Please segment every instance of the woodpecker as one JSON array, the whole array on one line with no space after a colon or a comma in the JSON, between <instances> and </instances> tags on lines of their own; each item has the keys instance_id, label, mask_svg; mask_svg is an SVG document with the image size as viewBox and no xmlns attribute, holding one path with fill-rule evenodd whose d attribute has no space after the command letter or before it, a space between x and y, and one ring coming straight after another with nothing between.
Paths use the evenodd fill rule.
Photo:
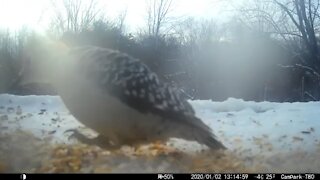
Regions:
<instances>
[{"instance_id":1,"label":"woodpecker","mask_svg":"<svg viewBox=\"0 0 320 180\"><path fill-rule=\"evenodd\" d=\"M129 145L134 146L159 141L166 141L170 138L179 138L191 141L196 141L207 146L212 150L225 149L223 144L217 140L211 129L200 119L196 117L195 112L187 100L181 97L176 89L160 81L156 74L149 69L146 64L135 58L125 53L110 49L92 46L88 46L71 48L61 44L51 43L41 43L37 42L27 46L25 51L31 63L28 69L32 72L30 77L45 79L47 83L51 83L55 88L70 112L76 119L86 126L96 131L99 135L97 139L104 139L110 146L117 147L124 145Z\"/></svg>"}]
</instances>

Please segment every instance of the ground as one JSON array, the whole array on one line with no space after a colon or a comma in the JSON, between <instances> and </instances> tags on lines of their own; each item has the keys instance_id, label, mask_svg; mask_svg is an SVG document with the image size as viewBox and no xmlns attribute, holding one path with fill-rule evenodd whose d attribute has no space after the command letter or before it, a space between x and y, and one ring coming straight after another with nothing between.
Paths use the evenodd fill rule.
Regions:
<instances>
[{"instance_id":1,"label":"ground","mask_svg":"<svg viewBox=\"0 0 320 180\"><path fill-rule=\"evenodd\" d=\"M95 133L78 122L67 110L58 96L18 96L3 94L0 97L0 172L81 172L85 173L92 172L98 173L107 172L219 172L289 172L302 173L309 172L313 173L320 172L320 164L318 160L320 156L320 102L296 103L247 102L239 99L231 98L223 102L217 102L198 100L190 101L198 116L213 129L218 139L225 144L228 150L215 152L209 151L206 147L193 142L189 142L178 139L171 139L166 145L155 142L135 149L131 147L125 146L118 150L103 149L96 146L82 144L73 139L68 139L70 134L64 132L69 129L77 128L89 137L95 137Z\"/></svg>"}]
</instances>

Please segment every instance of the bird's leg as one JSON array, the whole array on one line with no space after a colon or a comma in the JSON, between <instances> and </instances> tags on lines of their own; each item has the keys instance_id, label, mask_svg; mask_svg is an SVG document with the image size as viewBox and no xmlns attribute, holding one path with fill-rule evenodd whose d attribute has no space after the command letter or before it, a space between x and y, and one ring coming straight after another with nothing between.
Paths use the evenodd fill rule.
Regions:
<instances>
[{"instance_id":1,"label":"bird's leg","mask_svg":"<svg viewBox=\"0 0 320 180\"><path fill-rule=\"evenodd\" d=\"M113 150L118 149L121 147L110 142L110 140L104 136L99 134L95 139L94 137L95 145L96 145L102 148L106 148L110 150Z\"/></svg>"},{"instance_id":2,"label":"bird's leg","mask_svg":"<svg viewBox=\"0 0 320 180\"><path fill-rule=\"evenodd\" d=\"M65 133L68 132L72 132L72 134L68 137L68 141L69 140L73 138L76 139L81 142L86 144L93 145L94 143L94 139L91 139L82 134L76 129L68 129L70 130L66 130Z\"/></svg>"},{"instance_id":3,"label":"bird's leg","mask_svg":"<svg viewBox=\"0 0 320 180\"><path fill-rule=\"evenodd\" d=\"M92 145L96 145L102 148L115 149L118 147L110 143L109 139L104 136L103 136L99 134L97 137L93 138L89 138L82 134L76 129L71 129L64 132L72 132L68 139L74 138L85 144Z\"/></svg>"}]
</instances>

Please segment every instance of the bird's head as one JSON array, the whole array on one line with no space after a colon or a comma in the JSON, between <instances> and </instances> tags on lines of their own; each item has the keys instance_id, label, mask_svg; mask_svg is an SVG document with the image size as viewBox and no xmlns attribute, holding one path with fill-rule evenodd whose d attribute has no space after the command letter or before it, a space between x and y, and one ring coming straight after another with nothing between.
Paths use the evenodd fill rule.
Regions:
<instances>
[{"instance_id":1,"label":"bird's head","mask_svg":"<svg viewBox=\"0 0 320 180\"><path fill-rule=\"evenodd\" d=\"M22 53L22 58L23 62L22 69L20 73L21 79L21 84L36 83L49 83L51 77L59 73L60 68L65 56L68 52L69 49L68 46L61 42L52 40L45 36L33 35L27 39L27 40Z\"/></svg>"}]
</instances>

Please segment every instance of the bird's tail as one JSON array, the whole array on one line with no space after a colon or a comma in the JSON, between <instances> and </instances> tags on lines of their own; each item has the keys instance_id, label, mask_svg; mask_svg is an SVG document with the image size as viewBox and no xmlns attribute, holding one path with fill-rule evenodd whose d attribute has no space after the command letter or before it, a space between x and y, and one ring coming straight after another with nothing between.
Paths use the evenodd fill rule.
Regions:
<instances>
[{"instance_id":1,"label":"bird's tail","mask_svg":"<svg viewBox=\"0 0 320 180\"><path fill-rule=\"evenodd\" d=\"M202 144L204 144L210 148L210 149L217 150L222 149L226 149L226 148L221 142L217 140L210 127L208 126L199 119L195 117L193 117L193 121L189 121L193 123L192 124L193 138L195 138L195 140Z\"/></svg>"},{"instance_id":2,"label":"bird's tail","mask_svg":"<svg viewBox=\"0 0 320 180\"><path fill-rule=\"evenodd\" d=\"M209 136L202 138L203 139L199 141L201 141L211 149L217 150L222 149L226 149L226 147L219 141L213 136L211 136L213 135Z\"/></svg>"}]
</instances>

